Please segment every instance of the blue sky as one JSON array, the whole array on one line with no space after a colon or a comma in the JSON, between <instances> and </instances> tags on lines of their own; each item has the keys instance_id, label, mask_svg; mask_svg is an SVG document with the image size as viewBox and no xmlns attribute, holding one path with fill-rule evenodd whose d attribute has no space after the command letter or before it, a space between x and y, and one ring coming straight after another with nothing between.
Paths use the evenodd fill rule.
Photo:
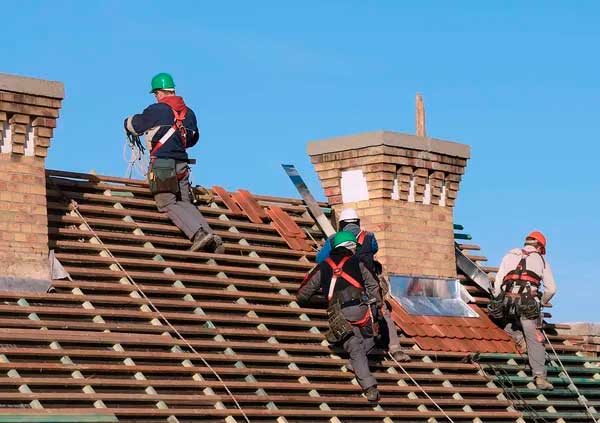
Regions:
<instances>
[{"instance_id":1,"label":"blue sky","mask_svg":"<svg viewBox=\"0 0 600 423\"><path fill-rule=\"evenodd\" d=\"M559 321L600 320L598 266L599 146L600 58L598 54L600 3L591 1L413 2L388 1L220 2L109 1L55 2L28 1L3 5L0 52L0 71L64 81L67 94L48 160L50 168L124 175L122 119L150 104L149 80L156 72L167 71L174 74L179 91L198 114L202 140L192 153L199 161L194 171L194 183L247 189L259 193L292 196L297 195L278 164L295 163L320 197L322 192L305 151L306 141L380 129L414 133L414 96L417 91L425 95L428 135L471 144L472 153L455 211L456 222L463 224L495 265L507 249L520 244L524 234L535 227L545 232L549 240L549 258L557 276L558 292L552 312Z\"/></svg>"}]
</instances>

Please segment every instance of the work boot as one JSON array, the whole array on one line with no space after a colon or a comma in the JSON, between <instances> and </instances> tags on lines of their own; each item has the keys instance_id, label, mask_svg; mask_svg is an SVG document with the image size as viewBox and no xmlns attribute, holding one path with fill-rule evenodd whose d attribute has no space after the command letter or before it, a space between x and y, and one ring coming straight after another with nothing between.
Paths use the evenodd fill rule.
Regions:
<instances>
[{"instance_id":1,"label":"work boot","mask_svg":"<svg viewBox=\"0 0 600 423\"><path fill-rule=\"evenodd\" d=\"M395 360L399 362L407 362L411 361L411 357L407 354L400 350L393 352L392 355Z\"/></svg>"},{"instance_id":2,"label":"work boot","mask_svg":"<svg viewBox=\"0 0 600 423\"><path fill-rule=\"evenodd\" d=\"M189 251L196 252L202 250L212 241L213 241L214 235L205 233L204 231L200 229L195 234L192 241L193 243Z\"/></svg>"},{"instance_id":3,"label":"work boot","mask_svg":"<svg viewBox=\"0 0 600 423\"><path fill-rule=\"evenodd\" d=\"M377 388L378 387L374 385L364 390L364 394L368 401L374 403L378 402L380 398L380 394Z\"/></svg>"},{"instance_id":4,"label":"work boot","mask_svg":"<svg viewBox=\"0 0 600 423\"><path fill-rule=\"evenodd\" d=\"M219 235L213 235L213 239L211 243L211 247L213 247L213 253L218 254L222 254L226 251L225 250L222 239Z\"/></svg>"},{"instance_id":5,"label":"work boot","mask_svg":"<svg viewBox=\"0 0 600 423\"><path fill-rule=\"evenodd\" d=\"M553 390L554 388L553 384L548 381L545 377L541 376L535 376L535 384L538 389L543 390Z\"/></svg>"}]
</instances>

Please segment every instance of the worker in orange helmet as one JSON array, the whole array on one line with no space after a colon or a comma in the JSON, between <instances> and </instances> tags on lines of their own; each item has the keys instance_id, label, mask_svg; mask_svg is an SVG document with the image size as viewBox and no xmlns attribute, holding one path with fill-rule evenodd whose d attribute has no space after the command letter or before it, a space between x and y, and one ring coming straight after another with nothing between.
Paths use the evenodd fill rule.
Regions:
<instances>
[{"instance_id":1,"label":"worker in orange helmet","mask_svg":"<svg viewBox=\"0 0 600 423\"><path fill-rule=\"evenodd\" d=\"M494 298L490 304L490 316L503 321L506 330L513 338L521 351L527 350L529 363L532 370L535 383L538 389L550 390L554 387L546 378L547 373L545 365L545 350L542 342L543 338L540 331L542 322L541 311L541 304L546 304L554 295L556 291L556 286L553 274L549 264L545 258L547 242L545 237L540 231L533 231L526 236L524 247L511 250L504 256L501 263L494 282Z\"/></svg>"}]
</instances>

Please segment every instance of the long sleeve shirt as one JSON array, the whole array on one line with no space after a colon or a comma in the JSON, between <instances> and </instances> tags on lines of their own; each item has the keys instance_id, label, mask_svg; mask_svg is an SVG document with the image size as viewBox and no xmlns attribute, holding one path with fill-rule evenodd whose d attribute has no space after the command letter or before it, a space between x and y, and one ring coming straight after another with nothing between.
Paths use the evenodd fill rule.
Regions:
<instances>
[{"instance_id":1,"label":"long sleeve shirt","mask_svg":"<svg viewBox=\"0 0 600 423\"><path fill-rule=\"evenodd\" d=\"M556 284L553 273L549 264L540 254L531 254L526 257L526 269L532 271L542 277L543 289L542 303L547 303L556 294ZM522 248L517 248L509 251L503 258L495 278L494 285L494 296L500 295L502 282L505 276L510 272L516 269L523 256L521 250L530 251L535 251L534 246L526 246Z\"/></svg>"},{"instance_id":2,"label":"long sleeve shirt","mask_svg":"<svg viewBox=\"0 0 600 423\"><path fill-rule=\"evenodd\" d=\"M125 119L124 124L126 130L131 133L138 135L145 134L147 147L150 151L162 137L167 133L174 123L174 119L175 115L173 111L181 112L185 107L187 110L183 124L186 129L187 134L185 144L178 130L174 132L166 141L161 148L156 151L153 155L160 158L168 158L184 161L188 159L186 149L192 147L198 142L199 134L196 117L194 113L190 108L186 106L182 98L178 96L168 96L160 102L150 105L140 114L136 114Z\"/></svg>"}]
</instances>

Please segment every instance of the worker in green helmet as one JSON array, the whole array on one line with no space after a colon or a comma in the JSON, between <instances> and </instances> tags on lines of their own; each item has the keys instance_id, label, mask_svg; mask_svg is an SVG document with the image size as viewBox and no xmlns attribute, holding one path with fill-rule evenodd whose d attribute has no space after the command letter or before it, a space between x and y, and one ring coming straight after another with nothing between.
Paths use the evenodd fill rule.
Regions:
<instances>
[{"instance_id":1,"label":"worker in green helmet","mask_svg":"<svg viewBox=\"0 0 600 423\"><path fill-rule=\"evenodd\" d=\"M366 398L372 402L377 402L380 397L376 379L370 372L367 355L374 350L376 325L379 320L383 302L378 282L365 264L356 253L357 240L354 234L348 231L340 231L333 236L331 254L306 276L296 295L297 300L300 305L312 304L316 299L325 299L328 305L329 331L326 338L332 344L341 346L349 355L351 366Z\"/></svg>"},{"instance_id":2,"label":"worker in green helmet","mask_svg":"<svg viewBox=\"0 0 600 423\"><path fill-rule=\"evenodd\" d=\"M206 250L221 254L224 250L222 240L210 227L206 219L192 203L189 178L190 170L190 162L186 150L198 143L199 133L195 114L185 103L182 97L176 95L174 79L167 73L159 73L152 78L150 93L154 95L156 103L150 105L140 114L136 114L125 119L124 125L127 132L136 135L145 134L147 146L150 152L150 163L148 173L149 185L159 211L167 213L170 218L186 235L192 242L191 251Z\"/></svg>"}]
</instances>

